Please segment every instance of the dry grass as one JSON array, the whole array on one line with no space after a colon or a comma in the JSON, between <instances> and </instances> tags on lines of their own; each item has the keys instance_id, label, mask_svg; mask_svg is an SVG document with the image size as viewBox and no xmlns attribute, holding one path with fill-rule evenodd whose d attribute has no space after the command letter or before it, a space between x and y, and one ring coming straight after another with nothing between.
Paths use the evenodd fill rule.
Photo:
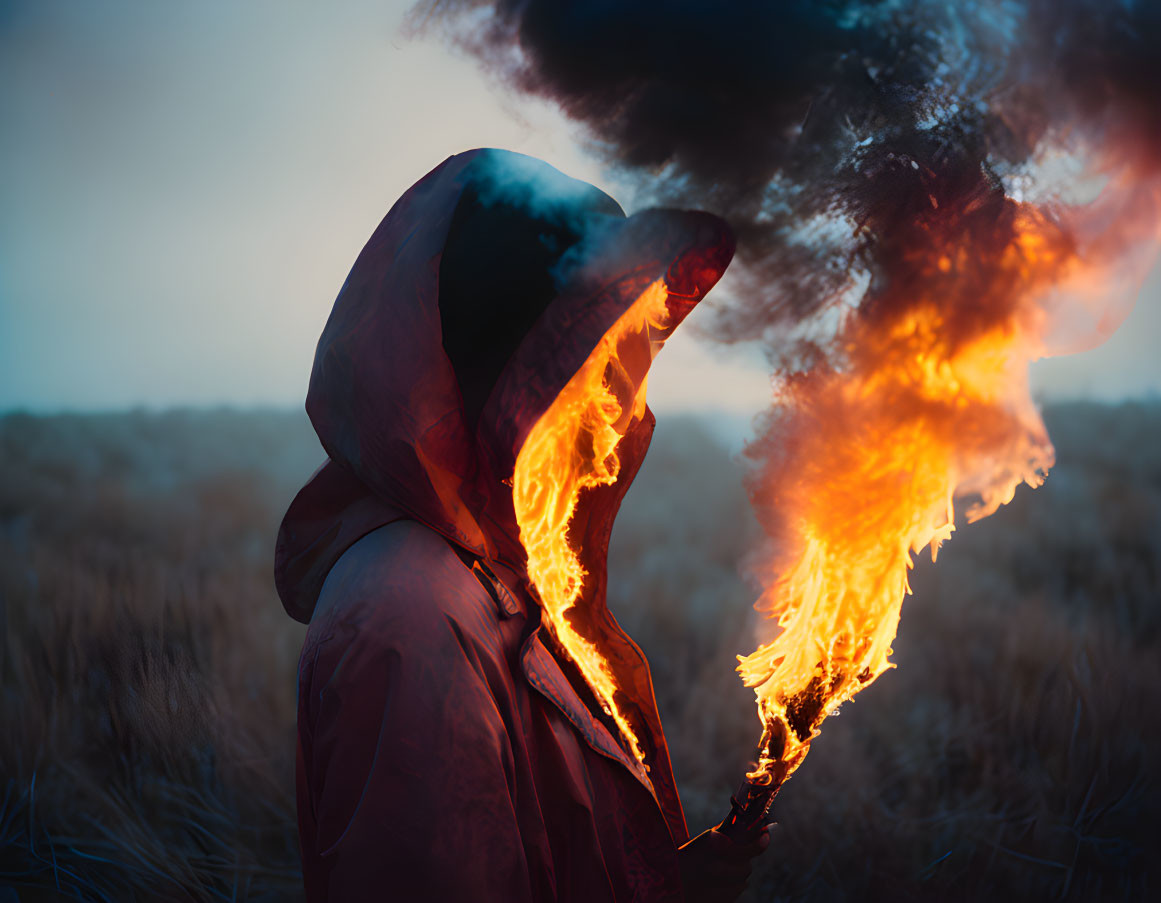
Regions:
<instances>
[{"instance_id":1,"label":"dry grass","mask_svg":"<svg viewBox=\"0 0 1161 903\"><path fill-rule=\"evenodd\" d=\"M55 893L86 900L285 900L300 896L293 812L294 672L302 632L281 613L271 589L270 560L275 527L290 484L318 462L301 417L226 414L42 418L8 417L0 426L0 595L3 602L2 700L0 880L21 888L20 899L55 899Z\"/></svg>"},{"instance_id":2,"label":"dry grass","mask_svg":"<svg viewBox=\"0 0 1161 903\"><path fill-rule=\"evenodd\" d=\"M293 812L294 670L302 630L282 615L268 577L274 530L285 504L320 456L302 416L263 411L0 419L0 828L0 885L29 900L299 900ZM1161 405L1110 408L1071 404L1048 411L1061 462L1047 486L954 538L935 567L920 566L896 647L898 665L834 718L777 803L781 835L763 864L750 900L1150 899L1160 892L1156 851L1161 845ZM733 654L748 647L750 591L735 577L735 557L755 530L726 454L695 421L662 424L649 460L628 499L613 540L610 603L649 655L691 824L700 829L723 815L758 734L752 701L729 669Z\"/></svg>"}]
</instances>

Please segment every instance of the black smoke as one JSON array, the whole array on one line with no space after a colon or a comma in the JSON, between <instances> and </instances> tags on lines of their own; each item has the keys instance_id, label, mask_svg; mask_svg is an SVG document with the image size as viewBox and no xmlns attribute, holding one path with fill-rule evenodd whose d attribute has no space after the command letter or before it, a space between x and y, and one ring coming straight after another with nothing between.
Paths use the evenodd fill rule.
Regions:
<instances>
[{"instance_id":1,"label":"black smoke","mask_svg":"<svg viewBox=\"0 0 1161 903\"><path fill-rule=\"evenodd\" d=\"M775 336L841 300L854 306L881 303L887 281L897 290L928 231L944 229L992 230L988 245L1002 246L1010 212L1002 202L1030 159L1050 145L1095 154L1103 167L1132 166L1144 179L1161 169L1161 0L972 0L968 2L801 0L586 0L447 0L417 6L413 20L420 28L443 30L496 77L521 92L551 100L586 129L597 152L635 178L652 201L706 208L727 218L739 236L736 300L721 310L715 332L724 340Z\"/></svg>"}]
</instances>

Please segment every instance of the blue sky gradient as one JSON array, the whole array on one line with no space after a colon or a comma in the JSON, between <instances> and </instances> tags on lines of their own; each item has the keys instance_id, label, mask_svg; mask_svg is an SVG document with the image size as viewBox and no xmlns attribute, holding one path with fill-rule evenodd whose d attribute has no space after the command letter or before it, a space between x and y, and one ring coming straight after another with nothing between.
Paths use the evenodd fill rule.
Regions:
<instances>
[{"instance_id":1,"label":"blue sky gradient","mask_svg":"<svg viewBox=\"0 0 1161 903\"><path fill-rule=\"evenodd\" d=\"M625 201L628 193L585 152L573 128L552 108L506 95L467 61L435 42L409 41L399 30L407 3L360 0L339 6L297 0L160 4L141 0L0 3L0 410L114 409L140 405L299 404L304 395L314 345L339 286L364 241L399 193L448 155L473 146L500 146L539 156L568 173L594 182ZM1050 396L1110 399L1156 394L1161 387L1161 275L1155 270L1126 325L1098 350L1035 365L1037 391ZM659 410L719 408L736 414L760 410L769 392L759 349L715 347L684 329L653 368L651 403Z\"/></svg>"}]
</instances>

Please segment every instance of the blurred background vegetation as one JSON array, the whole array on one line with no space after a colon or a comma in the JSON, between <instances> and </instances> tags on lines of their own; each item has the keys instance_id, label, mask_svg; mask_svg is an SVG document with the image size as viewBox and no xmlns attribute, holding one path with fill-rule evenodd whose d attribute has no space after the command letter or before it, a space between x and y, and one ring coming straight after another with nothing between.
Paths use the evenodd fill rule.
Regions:
<instances>
[{"instance_id":1,"label":"blurred background vegetation","mask_svg":"<svg viewBox=\"0 0 1161 903\"><path fill-rule=\"evenodd\" d=\"M0 424L0 901L291 901L300 899L294 816L294 672L304 629L282 614L270 579L274 534L285 505L322 457L303 414L223 410L42 417L12 414ZM827 722L810 755L775 803L780 826L747 896L747 900L1141 900L1161 897L1161 403L1077 404L1052 405L1045 413L1060 461L1042 490L1022 492L992 519L960 530L935 565L919 563L904 611L892 670ZM687 417L661 420L651 453L619 517L610 557L610 605L648 654L691 830L720 821L756 743L759 728L751 695L732 672L733 654L752 648L751 590L737 577L737 559L757 534L718 423Z\"/></svg>"}]
</instances>

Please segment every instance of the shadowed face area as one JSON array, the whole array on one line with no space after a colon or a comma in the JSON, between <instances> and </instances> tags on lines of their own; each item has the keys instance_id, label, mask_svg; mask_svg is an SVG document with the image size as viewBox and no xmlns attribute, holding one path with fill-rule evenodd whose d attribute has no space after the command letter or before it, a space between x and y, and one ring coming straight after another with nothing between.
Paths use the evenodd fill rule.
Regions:
<instances>
[{"instance_id":1,"label":"shadowed face area","mask_svg":"<svg viewBox=\"0 0 1161 903\"><path fill-rule=\"evenodd\" d=\"M580 241L592 216L623 216L617 203L597 189L561 175L559 191L570 203L533 205L524 197L504 193L492 183L468 185L454 213L440 266L439 300L443 346L456 371L468 426L473 430L496 380L520 342L556 294L562 257Z\"/></svg>"}]
</instances>

